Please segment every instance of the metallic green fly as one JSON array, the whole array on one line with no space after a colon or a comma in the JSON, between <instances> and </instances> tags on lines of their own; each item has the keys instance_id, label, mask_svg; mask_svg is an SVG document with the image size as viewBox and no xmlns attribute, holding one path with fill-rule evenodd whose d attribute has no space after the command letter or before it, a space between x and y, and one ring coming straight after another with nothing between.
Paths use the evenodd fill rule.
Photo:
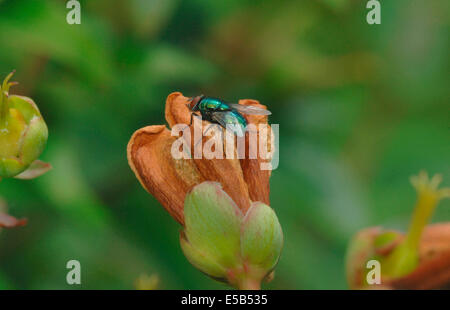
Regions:
<instances>
[{"instance_id":1,"label":"metallic green fly","mask_svg":"<svg viewBox=\"0 0 450 310\"><path fill-rule=\"evenodd\" d=\"M247 106L238 104L228 103L221 99L200 95L202 96L197 96L190 99L189 109L192 111L191 116L190 125L192 125L193 116L195 115L195 112L200 112L202 119L208 121L213 124L217 124L226 129L227 127L233 131L233 133L240 137L244 136L247 129L247 122L241 113L251 115L271 115L270 111L252 106Z\"/></svg>"}]
</instances>

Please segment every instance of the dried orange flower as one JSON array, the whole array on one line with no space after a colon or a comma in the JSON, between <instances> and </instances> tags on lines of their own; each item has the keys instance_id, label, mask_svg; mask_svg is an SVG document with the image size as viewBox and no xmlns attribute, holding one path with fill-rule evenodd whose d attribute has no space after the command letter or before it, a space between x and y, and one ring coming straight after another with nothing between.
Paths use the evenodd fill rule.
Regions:
<instances>
[{"instance_id":1,"label":"dried orange flower","mask_svg":"<svg viewBox=\"0 0 450 310\"><path fill-rule=\"evenodd\" d=\"M249 208L252 201L259 201L269 205L269 184L270 170L261 170L260 165L264 160L259 158L250 160L247 155L245 159L174 159L171 155L172 144L178 137L171 135L171 131L164 125L154 125L142 128L136 131L129 142L127 150L128 161L132 169L144 188L156 198L179 223L184 224L183 206L186 194L196 185L206 181L214 181L220 183L225 191L245 214ZM165 116L170 128L177 124L185 124L189 125L191 116L188 106L190 98L184 96L177 91L169 95L166 101ZM256 125L263 123L267 124L267 117L259 115L244 115L248 123ZM266 107L255 100L244 99L238 102L242 105L250 105L265 109ZM246 147L248 148L248 137L246 137ZM194 123L190 128L193 132ZM208 123L204 121L204 128Z\"/></svg>"},{"instance_id":2,"label":"dried orange flower","mask_svg":"<svg viewBox=\"0 0 450 310\"><path fill-rule=\"evenodd\" d=\"M183 227L180 237L180 242L183 252L191 264L214 279L225 282L240 289L259 289L262 281L269 278L278 261L283 243L283 233L275 213L269 206L269 184L270 170L263 170L269 163L270 155L273 155L273 136L267 125L265 130L259 126L252 132L247 132L241 144L249 156L224 156L218 158L206 156L195 157L198 142L208 140L208 136L197 139L195 134L201 126L208 130L209 123L201 124L191 123L190 98L185 97L176 91L167 97L165 117L170 127L181 124L183 128L181 137L174 136L164 125L149 126L136 131L129 142L127 153L130 166L145 189L157 198L166 209ZM184 154L194 154L193 159L189 156L178 159L172 152L177 138L187 142L183 147ZM267 124L267 117L259 115L251 115L245 117L249 125ZM267 150L269 157L249 155L258 153L255 150L254 136L263 144L258 146L259 152ZM214 147L221 152L233 154L230 149L236 154L236 150L228 144ZM240 100L239 104L266 108L253 100ZM194 139L184 137L185 132L194 135Z\"/></svg>"}]
</instances>

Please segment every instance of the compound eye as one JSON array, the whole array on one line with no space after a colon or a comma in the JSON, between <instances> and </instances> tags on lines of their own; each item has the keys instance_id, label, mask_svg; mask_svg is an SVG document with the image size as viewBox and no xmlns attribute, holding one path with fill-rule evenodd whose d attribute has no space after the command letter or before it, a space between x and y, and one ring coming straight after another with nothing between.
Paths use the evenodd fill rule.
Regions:
<instances>
[{"instance_id":1,"label":"compound eye","mask_svg":"<svg viewBox=\"0 0 450 310\"><path fill-rule=\"evenodd\" d=\"M198 104L199 106L200 101L205 97L202 95L201 96L197 96L190 99L189 100L189 108L193 111L198 111L199 109Z\"/></svg>"}]
</instances>

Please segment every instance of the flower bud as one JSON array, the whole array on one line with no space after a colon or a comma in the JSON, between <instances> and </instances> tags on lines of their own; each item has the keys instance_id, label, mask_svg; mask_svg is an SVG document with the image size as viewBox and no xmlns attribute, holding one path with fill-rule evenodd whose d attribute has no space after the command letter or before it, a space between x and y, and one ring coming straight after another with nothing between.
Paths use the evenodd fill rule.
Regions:
<instances>
[{"instance_id":1,"label":"flower bud","mask_svg":"<svg viewBox=\"0 0 450 310\"><path fill-rule=\"evenodd\" d=\"M279 258L283 242L282 230L274 211L268 206L260 202L253 203L247 212L245 216L229 196L222 189L219 183L213 182L204 182L193 188L191 192L187 194L184 207L185 223L185 228L180 237L181 246L185 255L192 264L206 274L214 278L228 283L241 289L259 289L261 281L273 270Z\"/></svg>"},{"instance_id":2,"label":"flower bud","mask_svg":"<svg viewBox=\"0 0 450 310\"><path fill-rule=\"evenodd\" d=\"M6 78L0 88L0 178L5 178L14 177L25 171L41 154L47 141L48 135L48 131L47 126L39 110L33 100L27 97L12 95L9 94L9 88L16 83L9 82L14 72L12 72ZM38 164L40 173L44 172L48 170L42 169L42 165ZM27 174L36 176L38 173Z\"/></svg>"}]
</instances>

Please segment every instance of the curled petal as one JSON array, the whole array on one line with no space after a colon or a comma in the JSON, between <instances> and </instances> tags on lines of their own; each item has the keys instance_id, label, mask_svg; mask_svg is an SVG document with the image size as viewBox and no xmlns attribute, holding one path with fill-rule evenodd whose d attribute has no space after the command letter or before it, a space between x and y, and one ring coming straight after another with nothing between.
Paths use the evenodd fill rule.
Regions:
<instances>
[{"instance_id":1,"label":"curled petal","mask_svg":"<svg viewBox=\"0 0 450 310\"><path fill-rule=\"evenodd\" d=\"M171 128L175 125L183 123L184 124L189 124L190 120L191 111L188 107L189 102L189 98L184 96L179 92L174 92L169 94L166 100L165 113L166 120Z\"/></svg>"},{"instance_id":2,"label":"curled petal","mask_svg":"<svg viewBox=\"0 0 450 310\"><path fill-rule=\"evenodd\" d=\"M260 201L266 204L270 205L269 195L270 193L270 188L269 179L271 174L271 170L261 170L261 164L269 162L259 156L255 159L250 159L248 155L252 153L258 154L257 145L249 143L249 137L251 133L246 133L246 152L247 156L239 161L243 172L244 179L248 186L250 199L253 201ZM244 115L248 123L255 125L258 130L257 137L260 142L259 124L267 124L267 116L261 115ZM258 107L256 108L266 109L266 106L262 105L256 100L245 99L239 101L239 104ZM268 129L270 133L270 125Z\"/></svg>"},{"instance_id":3,"label":"curled petal","mask_svg":"<svg viewBox=\"0 0 450 310\"><path fill-rule=\"evenodd\" d=\"M184 224L183 206L186 193L195 185L204 181L204 179L198 171L192 160L180 159L174 159L171 155L171 150L172 144L176 139L164 125L159 125L145 127L135 132L130 141L127 148L127 152L129 164L144 188L154 196L179 223Z\"/></svg>"}]
</instances>

